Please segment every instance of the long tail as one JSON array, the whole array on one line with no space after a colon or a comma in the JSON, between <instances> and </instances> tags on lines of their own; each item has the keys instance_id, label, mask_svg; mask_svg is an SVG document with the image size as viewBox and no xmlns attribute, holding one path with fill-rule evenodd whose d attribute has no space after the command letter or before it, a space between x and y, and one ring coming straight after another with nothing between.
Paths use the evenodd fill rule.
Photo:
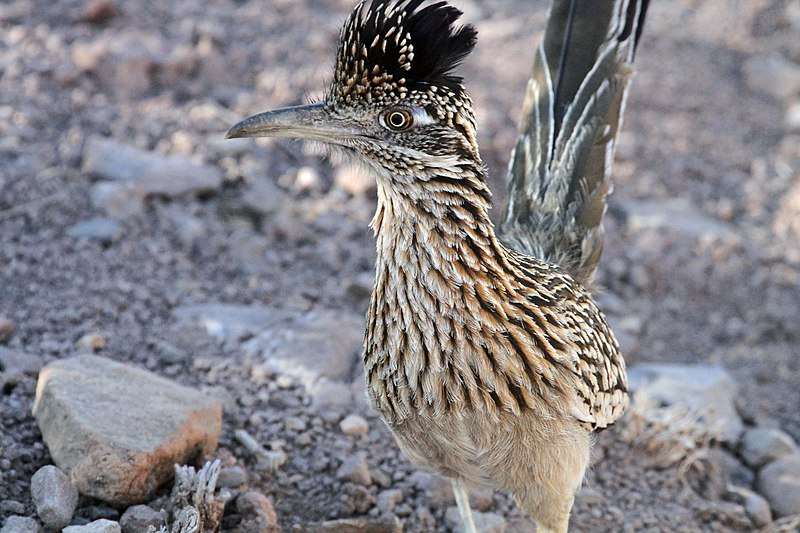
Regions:
<instances>
[{"instance_id":1,"label":"long tail","mask_svg":"<svg viewBox=\"0 0 800 533\"><path fill-rule=\"evenodd\" d=\"M518 138L509 166L509 190L499 229L501 238L509 247L561 266L580 282L590 285L602 250L604 233L602 219L606 209L605 199L611 188L610 172L617 136L622 119L633 58L642 27L649 0L553 0L543 42L537 51L523 106Z\"/></svg>"}]
</instances>

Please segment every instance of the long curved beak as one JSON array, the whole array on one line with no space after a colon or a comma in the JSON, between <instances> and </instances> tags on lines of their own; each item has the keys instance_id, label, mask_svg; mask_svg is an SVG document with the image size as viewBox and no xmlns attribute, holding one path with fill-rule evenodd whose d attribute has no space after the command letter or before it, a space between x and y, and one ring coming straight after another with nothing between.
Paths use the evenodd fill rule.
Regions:
<instances>
[{"instance_id":1,"label":"long curved beak","mask_svg":"<svg viewBox=\"0 0 800 533\"><path fill-rule=\"evenodd\" d=\"M226 134L226 139L250 137L286 137L321 141L331 143L340 144L343 140L352 138L358 135L355 131L331 116L324 108L322 103L289 107L265 112L251 116L239 122L230 128Z\"/></svg>"}]
</instances>

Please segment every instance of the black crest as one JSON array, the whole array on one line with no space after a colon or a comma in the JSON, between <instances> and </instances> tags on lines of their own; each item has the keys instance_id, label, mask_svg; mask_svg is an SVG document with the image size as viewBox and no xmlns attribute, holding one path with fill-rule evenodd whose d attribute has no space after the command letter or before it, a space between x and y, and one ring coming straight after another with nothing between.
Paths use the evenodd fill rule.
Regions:
<instances>
[{"instance_id":1,"label":"black crest","mask_svg":"<svg viewBox=\"0 0 800 533\"><path fill-rule=\"evenodd\" d=\"M442 1L423 6L424 0L362 0L349 17L342 31L333 87L334 93L345 101L358 94L370 99L391 92L405 93L409 90L438 87L460 92L462 79L452 74L452 70L470 53L476 42L477 31L472 25L455 26L462 12Z\"/></svg>"}]
</instances>

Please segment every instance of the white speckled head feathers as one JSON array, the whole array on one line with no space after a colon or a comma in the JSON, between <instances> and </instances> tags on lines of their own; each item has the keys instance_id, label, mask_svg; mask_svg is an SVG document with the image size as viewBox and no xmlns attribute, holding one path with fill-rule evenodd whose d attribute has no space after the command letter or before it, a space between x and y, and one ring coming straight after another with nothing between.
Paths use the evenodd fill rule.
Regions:
<instances>
[{"instance_id":1,"label":"white speckled head feathers","mask_svg":"<svg viewBox=\"0 0 800 533\"><path fill-rule=\"evenodd\" d=\"M455 22L462 15L461 11L442 2L424 5L424 0L363 0L354 10L343 27L329 100L341 103L350 103L359 97L367 101L389 97L403 99L410 91L450 93L457 97L463 93L462 79L450 72L470 53L476 42L477 31L472 25L456 26Z\"/></svg>"}]
</instances>

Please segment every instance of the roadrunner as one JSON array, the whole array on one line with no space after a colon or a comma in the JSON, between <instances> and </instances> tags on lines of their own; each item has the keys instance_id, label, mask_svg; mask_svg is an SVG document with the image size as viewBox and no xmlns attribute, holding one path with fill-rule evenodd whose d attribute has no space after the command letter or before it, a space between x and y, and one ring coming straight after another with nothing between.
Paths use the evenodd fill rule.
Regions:
<instances>
[{"instance_id":1,"label":"roadrunner","mask_svg":"<svg viewBox=\"0 0 800 533\"><path fill-rule=\"evenodd\" d=\"M378 204L371 224L377 239L376 279L368 315L363 359L369 396L410 461L451 478L466 531L474 531L465 485L491 486L512 493L521 508L537 522L539 532L566 532L574 496L590 460L591 432L618 420L627 403L625 366L612 332L587 291L601 253L606 194L610 191L610 170L634 53L646 7L646 0L554 0L542 45L538 48L524 103L518 139L510 164L507 202L497 231L489 217L490 197L476 139L476 122L471 101L454 69L474 48L477 31L470 25L455 25L462 12L444 3L419 0L365 0L357 5L343 27L331 87L321 102L257 114L231 127L226 137L282 136L322 141L358 158L376 175Z\"/></svg>"}]
</instances>

